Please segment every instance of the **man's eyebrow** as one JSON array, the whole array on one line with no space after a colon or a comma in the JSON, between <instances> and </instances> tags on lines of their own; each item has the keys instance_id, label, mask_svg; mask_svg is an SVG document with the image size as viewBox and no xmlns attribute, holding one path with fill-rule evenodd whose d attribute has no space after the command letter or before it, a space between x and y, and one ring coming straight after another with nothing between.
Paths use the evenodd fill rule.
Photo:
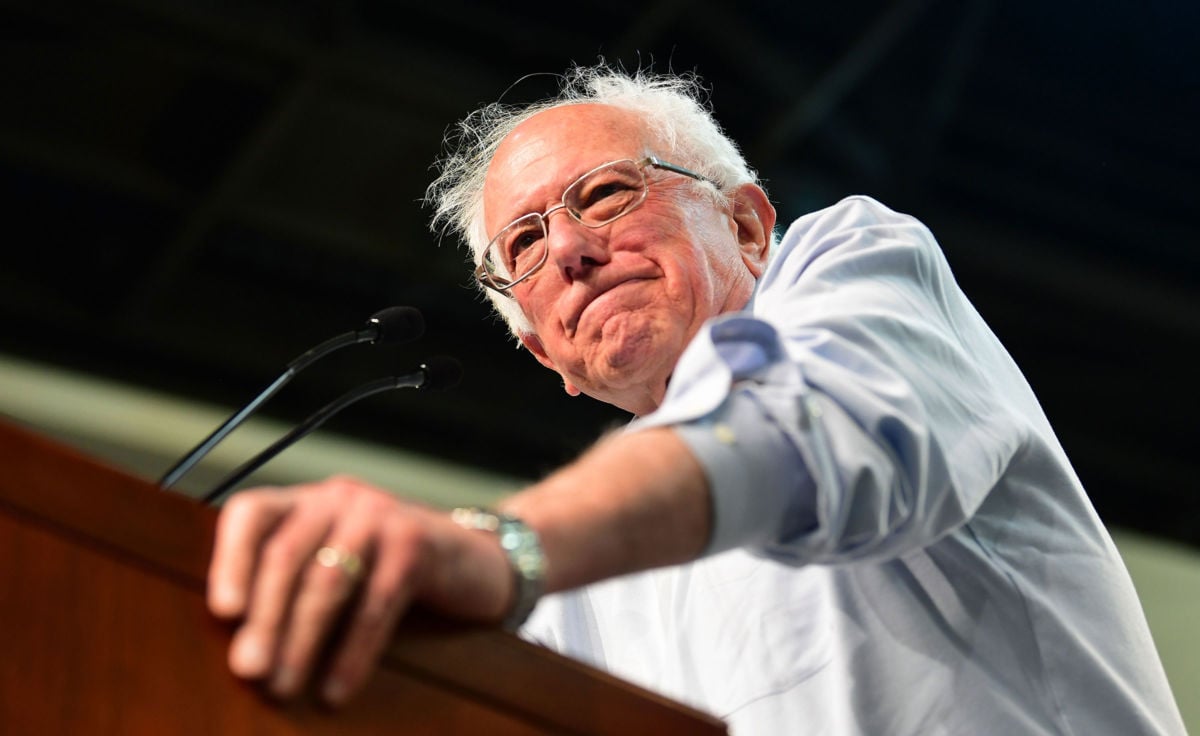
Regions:
<instances>
[{"instance_id":1,"label":"man's eyebrow","mask_svg":"<svg viewBox=\"0 0 1200 736\"><path fill-rule=\"evenodd\" d=\"M597 167L593 166L585 168L581 171L567 178L566 183L551 189L555 193L545 206L529 203L539 195L535 194L541 186L536 185L524 190L525 193L513 199L513 206L505 210L512 214L504 221L508 224L529 214L540 214L561 200L566 189L588 172Z\"/></svg>"},{"instance_id":2,"label":"man's eyebrow","mask_svg":"<svg viewBox=\"0 0 1200 736\"><path fill-rule=\"evenodd\" d=\"M535 196L532 192L528 192L512 201L512 206L504 209L506 215L503 222L510 223L528 215L543 211L530 202L535 201Z\"/></svg>"}]
</instances>

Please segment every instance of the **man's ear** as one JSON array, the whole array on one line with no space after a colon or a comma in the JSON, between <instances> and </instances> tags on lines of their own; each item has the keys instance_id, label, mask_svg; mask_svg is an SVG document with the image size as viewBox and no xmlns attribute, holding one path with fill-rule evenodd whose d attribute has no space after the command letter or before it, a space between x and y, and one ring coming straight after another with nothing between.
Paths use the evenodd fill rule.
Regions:
<instances>
[{"instance_id":1,"label":"man's ear","mask_svg":"<svg viewBox=\"0 0 1200 736\"><path fill-rule=\"evenodd\" d=\"M748 183L739 186L732 195L733 217L737 227L737 235L743 261L757 279L763 273L768 259L772 233L776 220L776 212L762 188L754 184Z\"/></svg>"},{"instance_id":2,"label":"man's ear","mask_svg":"<svg viewBox=\"0 0 1200 736\"><path fill-rule=\"evenodd\" d=\"M559 370L554 362L548 355L538 337L532 333L523 333L520 337L521 344L545 367L560 374L563 380L564 389L570 396L578 396L581 392L579 388L573 385L565 375Z\"/></svg>"}]
</instances>

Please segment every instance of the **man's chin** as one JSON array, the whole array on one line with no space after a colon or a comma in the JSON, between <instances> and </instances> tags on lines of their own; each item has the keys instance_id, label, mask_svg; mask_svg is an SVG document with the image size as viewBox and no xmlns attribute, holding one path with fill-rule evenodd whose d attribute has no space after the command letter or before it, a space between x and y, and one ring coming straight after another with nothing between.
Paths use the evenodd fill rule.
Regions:
<instances>
[{"instance_id":1,"label":"man's chin","mask_svg":"<svg viewBox=\"0 0 1200 736\"><path fill-rule=\"evenodd\" d=\"M641 415L654 410L661 403L672 366L653 358L610 363L590 383L590 387L582 389L587 395L637 415Z\"/></svg>"},{"instance_id":2,"label":"man's chin","mask_svg":"<svg viewBox=\"0 0 1200 736\"><path fill-rule=\"evenodd\" d=\"M616 323L609 323L596 352L590 355L584 366L589 378L576 384L588 395L636 414L646 413L657 407L665 393L666 383L683 348L674 330L663 330L661 324L652 319L626 320Z\"/></svg>"}]
</instances>

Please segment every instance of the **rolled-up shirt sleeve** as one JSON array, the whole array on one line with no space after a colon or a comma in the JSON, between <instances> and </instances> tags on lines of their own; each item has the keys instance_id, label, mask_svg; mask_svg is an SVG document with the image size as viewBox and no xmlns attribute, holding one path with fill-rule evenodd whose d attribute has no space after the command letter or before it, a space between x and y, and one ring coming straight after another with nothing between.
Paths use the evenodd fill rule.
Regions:
<instances>
[{"instance_id":1,"label":"rolled-up shirt sleeve","mask_svg":"<svg viewBox=\"0 0 1200 736\"><path fill-rule=\"evenodd\" d=\"M697 419L673 425L704 467L712 492L716 525L707 550L711 554L736 547L765 545L815 524L815 489L803 459L788 431L797 420L789 411L795 404L793 379L786 375L792 368L780 351L773 328L763 322L742 318L727 320L707 331L715 354L708 357L729 371L729 390L718 407Z\"/></svg>"},{"instance_id":2,"label":"rolled-up shirt sleeve","mask_svg":"<svg viewBox=\"0 0 1200 736\"><path fill-rule=\"evenodd\" d=\"M673 426L704 466L712 494L714 525L708 552L745 546L786 561L831 563L894 556L930 543L970 519L1021 444L1022 423L1003 401L1004 387L989 381L989 365L1010 359L959 289L932 235L921 223L862 196L798 220L784 235L746 310L709 321L692 341L677 364L660 409L630 424L629 432L652 426Z\"/></svg>"}]
</instances>

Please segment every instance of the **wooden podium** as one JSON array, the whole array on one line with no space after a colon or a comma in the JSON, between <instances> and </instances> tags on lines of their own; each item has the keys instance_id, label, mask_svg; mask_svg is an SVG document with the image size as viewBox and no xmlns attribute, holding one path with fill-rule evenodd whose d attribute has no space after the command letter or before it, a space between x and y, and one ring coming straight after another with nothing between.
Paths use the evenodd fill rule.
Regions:
<instances>
[{"instance_id":1,"label":"wooden podium","mask_svg":"<svg viewBox=\"0 0 1200 736\"><path fill-rule=\"evenodd\" d=\"M724 723L499 631L415 616L403 623L372 682L346 708L332 712L311 697L283 704L231 676L224 661L232 629L209 615L204 604L204 582L217 511L130 476L15 425L0 421L0 734L50 736L61 734L181 735L240 734L723 734Z\"/></svg>"}]
</instances>

